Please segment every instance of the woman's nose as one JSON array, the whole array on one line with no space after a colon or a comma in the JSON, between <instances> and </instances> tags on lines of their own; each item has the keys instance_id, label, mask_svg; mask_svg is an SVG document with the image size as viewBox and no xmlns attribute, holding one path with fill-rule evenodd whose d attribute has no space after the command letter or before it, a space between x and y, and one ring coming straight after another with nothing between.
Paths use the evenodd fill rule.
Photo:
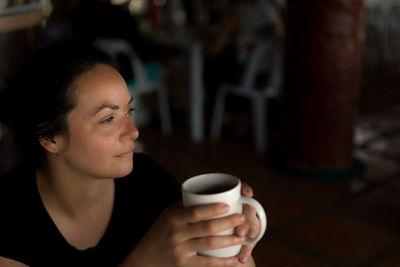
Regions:
<instances>
[{"instance_id":1,"label":"woman's nose","mask_svg":"<svg viewBox=\"0 0 400 267\"><path fill-rule=\"evenodd\" d=\"M139 132L138 130L133 123L129 117L126 122L126 135L129 136L130 139L135 140L139 137Z\"/></svg>"}]
</instances>

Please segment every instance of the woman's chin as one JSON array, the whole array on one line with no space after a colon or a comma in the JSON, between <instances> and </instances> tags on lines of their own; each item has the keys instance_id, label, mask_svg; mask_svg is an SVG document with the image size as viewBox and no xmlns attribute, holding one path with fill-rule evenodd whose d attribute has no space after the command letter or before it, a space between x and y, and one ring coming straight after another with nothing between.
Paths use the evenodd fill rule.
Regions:
<instances>
[{"instance_id":1,"label":"woman's chin","mask_svg":"<svg viewBox=\"0 0 400 267\"><path fill-rule=\"evenodd\" d=\"M118 178L124 177L128 175L132 172L133 168L133 163L131 160L130 164L125 164L119 168L118 169L116 175L113 177Z\"/></svg>"}]
</instances>

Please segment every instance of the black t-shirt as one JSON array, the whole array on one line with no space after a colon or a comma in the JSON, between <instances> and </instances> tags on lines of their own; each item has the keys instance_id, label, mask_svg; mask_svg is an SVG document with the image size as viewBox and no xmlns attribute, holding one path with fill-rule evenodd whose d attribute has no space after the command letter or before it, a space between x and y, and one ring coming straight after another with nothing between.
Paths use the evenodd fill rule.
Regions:
<instances>
[{"instance_id":1,"label":"black t-shirt","mask_svg":"<svg viewBox=\"0 0 400 267\"><path fill-rule=\"evenodd\" d=\"M68 244L48 214L40 198L37 187L34 170L24 165L19 166L7 174L0 178L0 256L16 260L31 266L115 266L122 261L148 230L164 209L179 201L181 197L179 184L175 179L149 157L143 154L134 154L134 170L127 177L115 179L115 198L112 216L107 229L104 235L96 247L81 251Z\"/></svg>"}]
</instances>

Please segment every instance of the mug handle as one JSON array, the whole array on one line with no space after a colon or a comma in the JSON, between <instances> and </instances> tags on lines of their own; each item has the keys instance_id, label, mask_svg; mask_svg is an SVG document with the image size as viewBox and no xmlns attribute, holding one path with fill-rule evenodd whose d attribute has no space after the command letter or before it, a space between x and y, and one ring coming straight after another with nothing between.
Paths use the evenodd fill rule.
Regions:
<instances>
[{"instance_id":1,"label":"mug handle","mask_svg":"<svg viewBox=\"0 0 400 267\"><path fill-rule=\"evenodd\" d=\"M239 200L242 204L247 204L253 208L254 208L260 221L260 228L259 232L256 237L252 238L246 237L244 244L247 245L255 243L259 241L263 236L266 230L267 226L267 221L265 212L263 208L260 203L256 200L255 199L241 196Z\"/></svg>"}]
</instances>

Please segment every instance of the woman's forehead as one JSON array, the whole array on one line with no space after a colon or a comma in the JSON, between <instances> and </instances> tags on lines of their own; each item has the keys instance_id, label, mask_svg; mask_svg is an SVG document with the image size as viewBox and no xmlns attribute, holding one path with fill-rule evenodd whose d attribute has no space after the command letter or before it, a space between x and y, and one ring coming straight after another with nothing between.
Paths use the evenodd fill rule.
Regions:
<instances>
[{"instance_id":1,"label":"woman's forehead","mask_svg":"<svg viewBox=\"0 0 400 267\"><path fill-rule=\"evenodd\" d=\"M101 96L100 94L108 93L110 94L117 93L121 87L125 89L126 85L124 80L120 74L112 67L107 65L101 64L102 65L97 65L90 70L84 73L76 80L75 85L76 89L76 93L79 98L84 97L91 97L94 95Z\"/></svg>"},{"instance_id":2,"label":"woman's forehead","mask_svg":"<svg viewBox=\"0 0 400 267\"><path fill-rule=\"evenodd\" d=\"M125 82L121 75L112 67L107 65L101 64L103 65L98 65L80 76L75 83L76 108L86 108L90 109L100 105L116 105L123 100L129 101L130 95Z\"/></svg>"}]
</instances>

